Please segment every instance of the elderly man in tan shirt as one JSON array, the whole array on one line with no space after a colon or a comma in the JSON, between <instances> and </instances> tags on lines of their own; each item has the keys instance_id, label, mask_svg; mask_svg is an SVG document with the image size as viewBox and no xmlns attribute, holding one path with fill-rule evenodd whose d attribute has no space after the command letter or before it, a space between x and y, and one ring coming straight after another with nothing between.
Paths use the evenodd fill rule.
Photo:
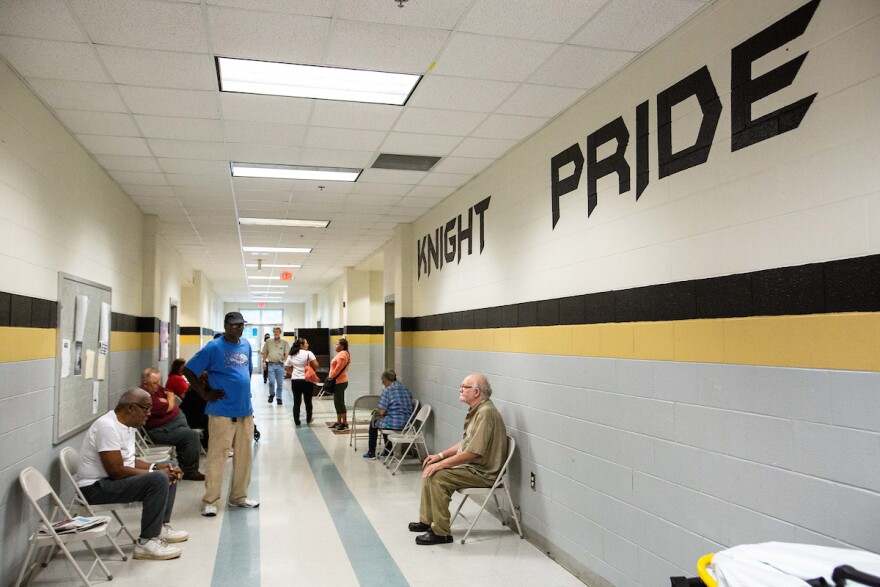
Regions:
<instances>
[{"instance_id":1,"label":"elderly man in tan shirt","mask_svg":"<svg viewBox=\"0 0 880 587\"><path fill-rule=\"evenodd\" d=\"M436 455L429 455L423 462L423 476L419 520L409 524L409 531L423 533L414 539L417 545L430 545L452 543L449 504L455 489L469 487L491 487L503 465L508 451L506 429L501 415L490 399L493 389L483 374L471 374L465 378L459 388L459 400L468 405L469 410L464 422L464 432L460 442Z\"/></svg>"},{"instance_id":2,"label":"elderly man in tan shirt","mask_svg":"<svg viewBox=\"0 0 880 587\"><path fill-rule=\"evenodd\" d=\"M282 338L282 329L276 326L273 330L273 338L265 341L261 349L262 360L267 363L269 387L268 403L272 404L273 400L277 398L277 404L282 405L283 386L284 378L284 369L283 365L290 350L290 343L286 340Z\"/></svg>"}]
</instances>

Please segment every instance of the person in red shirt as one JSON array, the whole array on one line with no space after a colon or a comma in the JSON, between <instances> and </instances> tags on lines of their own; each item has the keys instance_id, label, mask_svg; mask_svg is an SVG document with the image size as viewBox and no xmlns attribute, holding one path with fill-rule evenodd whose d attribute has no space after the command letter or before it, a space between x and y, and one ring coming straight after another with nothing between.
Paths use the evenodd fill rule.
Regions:
<instances>
[{"instance_id":1,"label":"person in red shirt","mask_svg":"<svg viewBox=\"0 0 880 587\"><path fill-rule=\"evenodd\" d=\"M184 399L186 393L189 387L189 383L182 374L182 368L185 364L185 359L179 358L173 361L169 371L168 377L166 381L165 388L173 392L178 398Z\"/></svg>"},{"instance_id":2,"label":"person in red shirt","mask_svg":"<svg viewBox=\"0 0 880 587\"><path fill-rule=\"evenodd\" d=\"M180 467L183 471L183 480L202 481L206 478L198 469L199 463L199 434L188 426L186 419L175 401L175 394L160 385L160 374L155 368L146 368L142 374L141 388L150 393L152 404L152 410L145 426L150 438L157 443L175 446Z\"/></svg>"}]
</instances>

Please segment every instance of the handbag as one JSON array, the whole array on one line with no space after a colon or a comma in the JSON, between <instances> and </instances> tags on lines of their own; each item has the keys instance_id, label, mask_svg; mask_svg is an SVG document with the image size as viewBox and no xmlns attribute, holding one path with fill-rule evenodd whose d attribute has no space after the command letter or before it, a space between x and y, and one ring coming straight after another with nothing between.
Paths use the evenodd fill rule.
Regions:
<instances>
[{"instance_id":1,"label":"handbag","mask_svg":"<svg viewBox=\"0 0 880 587\"><path fill-rule=\"evenodd\" d=\"M331 378L329 377L324 380L323 391L326 393L333 393L335 386L336 382L335 378Z\"/></svg>"},{"instance_id":2,"label":"handbag","mask_svg":"<svg viewBox=\"0 0 880 587\"><path fill-rule=\"evenodd\" d=\"M320 383L320 379L317 375L315 371L310 365L309 363L306 363L304 370L304 379L311 383Z\"/></svg>"}]
</instances>

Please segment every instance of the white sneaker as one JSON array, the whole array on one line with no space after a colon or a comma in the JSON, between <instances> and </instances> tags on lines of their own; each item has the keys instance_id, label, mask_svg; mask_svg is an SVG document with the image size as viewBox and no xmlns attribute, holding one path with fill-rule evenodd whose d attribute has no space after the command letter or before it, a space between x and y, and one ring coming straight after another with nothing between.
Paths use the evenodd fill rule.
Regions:
<instances>
[{"instance_id":1,"label":"white sneaker","mask_svg":"<svg viewBox=\"0 0 880 587\"><path fill-rule=\"evenodd\" d=\"M259 501L258 501L245 498L238 501L228 500L228 507L256 508L260 506Z\"/></svg>"},{"instance_id":2,"label":"white sneaker","mask_svg":"<svg viewBox=\"0 0 880 587\"><path fill-rule=\"evenodd\" d=\"M201 512L201 515L207 517L213 517L217 515L217 507L213 505L204 505Z\"/></svg>"},{"instance_id":3,"label":"white sneaker","mask_svg":"<svg viewBox=\"0 0 880 587\"><path fill-rule=\"evenodd\" d=\"M188 532L181 530L175 530L170 524L165 523L160 533L159 538L167 543L177 543L187 541L189 537Z\"/></svg>"},{"instance_id":4,"label":"white sneaker","mask_svg":"<svg viewBox=\"0 0 880 587\"><path fill-rule=\"evenodd\" d=\"M181 556L182 552L179 548L170 546L162 539L157 537L149 539L145 544L136 543L134 550L133 558L145 560L165 560L177 558Z\"/></svg>"}]
</instances>

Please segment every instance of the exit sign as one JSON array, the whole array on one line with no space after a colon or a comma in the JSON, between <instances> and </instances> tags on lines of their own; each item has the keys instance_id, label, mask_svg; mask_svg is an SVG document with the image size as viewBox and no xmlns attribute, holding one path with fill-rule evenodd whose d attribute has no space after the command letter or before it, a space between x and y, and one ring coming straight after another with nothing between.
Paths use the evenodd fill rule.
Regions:
<instances>
[{"instance_id":1,"label":"exit sign","mask_svg":"<svg viewBox=\"0 0 880 587\"><path fill-rule=\"evenodd\" d=\"M281 272L281 280L286 281L292 280L292 273L290 272L284 271L286 272Z\"/></svg>"}]
</instances>

